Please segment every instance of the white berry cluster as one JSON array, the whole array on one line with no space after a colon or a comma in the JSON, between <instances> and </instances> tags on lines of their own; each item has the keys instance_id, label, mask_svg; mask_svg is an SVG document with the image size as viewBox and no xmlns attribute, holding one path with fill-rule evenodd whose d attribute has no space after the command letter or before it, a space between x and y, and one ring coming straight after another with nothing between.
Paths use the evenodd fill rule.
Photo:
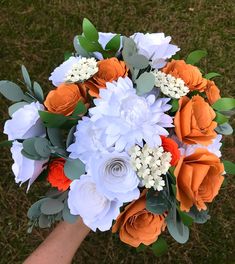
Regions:
<instances>
[{"instance_id":1,"label":"white berry cluster","mask_svg":"<svg viewBox=\"0 0 235 264\"><path fill-rule=\"evenodd\" d=\"M155 77L155 86L159 88L163 94L168 96L172 98L178 99L183 96L184 96L189 92L189 88L186 86L185 85L184 81L180 78L176 78L173 76L169 74L166 74L163 72L155 70L153 73L154 73Z\"/></svg>"},{"instance_id":2,"label":"white berry cluster","mask_svg":"<svg viewBox=\"0 0 235 264\"><path fill-rule=\"evenodd\" d=\"M73 64L70 70L69 70L65 76L65 82L83 82L91 77L96 73L98 72L97 62L96 62L95 58L81 58L77 63Z\"/></svg>"},{"instance_id":3,"label":"white berry cluster","mask_svg":"<svg viewBox=\"0 0 235 264\"><path fill-rule=\"evenodd\" d=\"M131 163L138 176L142 181L143 185L147 188L153 187L154 189L159 191L163 190L163 186L165 186L165 182L161 176L162 175L166 174L170 167L170 163L172 156L170 152L165 152L163 148L164 147L150 148L146 143L142 149L137 145L133 146L130 150L129 153L131 157Z\"/></svg>"}]
</instances>

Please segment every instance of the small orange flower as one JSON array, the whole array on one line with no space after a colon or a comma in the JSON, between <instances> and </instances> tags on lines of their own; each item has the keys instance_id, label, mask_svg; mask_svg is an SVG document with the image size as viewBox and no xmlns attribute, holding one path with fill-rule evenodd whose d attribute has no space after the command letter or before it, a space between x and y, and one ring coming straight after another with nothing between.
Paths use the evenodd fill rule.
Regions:
<instances>
[{"instance_id":1,"label":"small orange flower","mask_svg":"<svg viewBox=\"0 0 235 264\"><path fill-rule=\"evenodd\" d=\"M149 245L156 241L158 237L165 228L166 224L165 223L165 216L161 215L154 214L146 210L146 190L144 190L138 200L134 201L125 207L124 211L119 215L115 223L112 228L113 233L119 230L119 234L121 241L134 247L138 247L142 243L146 245Z\"/></svg>"},{"instance_id":2,"label":"small orange flower","mask_svg":"<svg viewBox=\"0 0 235 264\"><path fill-rule=\"evenodd\" d=\"M208 80L207 83L206 90L205 88L206 95L208 100L211 105L215 103L217 100L221 98L220 93L220 91L213 81Z\"/></svg>"},{"instance_id":3,"label":"small orange flower","mask_svg":"<svg viewBox=\"0 0 235 264\"><path fill-rule=\"evenodd\" d=\"M189 156L185 157L181 157L179 162L175 169L174 173L176 177L177 181L177 193L176 197L179 202L180 200L180 209L183 211L189 211L194 204L199 210L205 210L207 207L205 203L207 202L211 202L218 193L224 179L222 175L224 171L224 167L219 158L215 155L207 150L203 148L204 149L197 149L195 153Z\"/></svg>"},{"instance_id":4,"label":"small orange flower","mask_svg":"<svg viewBox=\"0 0 235 264\"><path fill-rule=\"evenodd\" d=\"M207 84L207 80L203 78L201 73L199 69L195 66L188 64L183 60L171 60L173 61L167 63L167 65L163 68L163 72L167 74L169 74L175 77L176 78L182 78L186 85L191 91L196 90L200 91L201 93L205 89Z\"/></svg>"},{"instance_id":5,"label":"small orange flower","mask_svg":"<svg viewBox=\"0 0 235 264\"><path fill-rule=\"evenodd\" d=\"M73 182L69 179L68 179L64 173L64 168L65 160L62 158L58 158L54 160L53 160L49 165L48 182L54 187L58 188L58 190L62 191L66 191L69 187L71 182Z\"/></svg>"},{"instance_id":6,"label":"small orange flower","mask_svg":"<svg viewBox=\"0 0 235 264\"><path fill-rule=\"evenodd\" d=\"M213 121L216 115L214 111L208 103L200 96L196 95L190 99L186 96L182 97L179 101L179 108L174 118L175 132L178 138L183 142L187 144L198 144L207 145L211 144L213 139L217 136L216 132L214 130L218 124L214 121Z\"/></svg>"},{"instance_id":7,"label":"small orange flower","mask_svg":"<svg viewBox=\"0 0 235 264\"><path fill-rule=\"evenodd\" d=\"M175 166L179 160L180 158L180 152L178 148L178 146L176 142L170 138L164 137L166 136L161 136L162 144L162 148L163 146L164 151L169 152L171 153L172 157L171 162L170 162L172 166Z\"/></svg>"},{"instance_id":8,"label":"small orange flower","mask_svg":"<svg viewBox=\"0 0 235 264\"><path fill-rule=\"evenodd\" d=\"M84 103L86 104L87 102L87 94L85 85L82 83L77 84L69 83L63 83L60 85L55 89L49 92L44 103L48 111L53 113L60 114L67 116L71 115L75 108L77 104L80 100ZM87 106L88 108L88 103Z\"/></svg>"},{"instance_id":9,"label":"small orange flower","mask_svg":"<svg viewBox=\"0 0 235 264\"><path fill-rule=\"evenodd\" d=\"M128 73L128 69L123 61L120 61L116 58L108 58L110 59L105 59L98 62L98 66L99 70L98 71L92 78L85 82L86 87L89 89L89 94L94 97L99 97L99 89L107 87L106 86L106 82L110 82L115 81L120 77L126 77Z\"/></svg>"}]
</instances>

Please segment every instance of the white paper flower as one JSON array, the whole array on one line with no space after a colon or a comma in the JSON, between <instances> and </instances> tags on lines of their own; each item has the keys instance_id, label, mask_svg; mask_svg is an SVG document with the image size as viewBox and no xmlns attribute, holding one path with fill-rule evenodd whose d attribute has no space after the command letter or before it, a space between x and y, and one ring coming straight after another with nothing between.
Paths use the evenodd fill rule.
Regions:
<instances>
[{"instance_id":1,"label":"white paper flower","mask_svg":"<svg viewBox=\"0 0 235 264\"><path fill-rule=\"evenodd\" d=\"M16 141L14 141L10 150L11 151L14 162L12 166L12 170L15 176L15 181L16 183L20 183L21 186L24 182L29 181L28 184L27 191L28 191L31 185L45 168L44 165L48 160L32 160L27 158L21 154L21 150L23 149L23 144Z\"/></svg>"},{"instance_id":2,"label":"white paper flower","mask_svg":"<svg viewBox=\"0 0 235 264\"><path fill-rule=\"evenodd\" d=\"M25 139L38 136L38 137L45 136L45 128L40 118L38 111L40 110L44 110L44 106L41 104L37 102L32 102L32 103L24 106L18 110L12 115L12 119L6 121L4 128L4 133L8 135L8 140L23 139Z\"/></svg>"},{"instance_id":3,"label":"white paper flower","mask_svg":"<svg viewBox=\"0 0 235 264\"><path fill-rule=\"evenodd\" d=\"M99 38L98 42L100 43L103 48L104 50L106 45L116 34L112 33L109 33L99 32ZM98 60L102 60L103 58L102 54L98 52L95 52L93 53L94 55ZM122 36L121 38L119 50L122 48Z\"/></svg>"},{"instance_id":4,"label":"white paper flower","mask_svg":"<svg viewBox=\"0 0 235 264\"><path fill-rule=\"evenodd\" d=\"M132 82L128 77L124 78L119 78L117 82L109 83L106 84L106 89L100 89L100 98L94 100L95 107L90 109L89 113L96 126L103 130L105 135L102 139L107 148L115 145L115 150L119 152L123 151L125 149L127 150L135 144L142 146L144 140L148 145L153 147L161 145L161 140L160 135L169 135L165 128L172 127L172 118L164 113L172 107L167 102L171 99L165 98L156 99L154 95L150 95L145 98L137 95Z\"/></svg>"},{"instance_id":5,"label":"white paper flower","mask_svg":"<svg viewBox=\"0 0 235 264\"><path fill-rule=\"evenodd\" d=\"M176 45L169 44L171 40L170 36L165 37L165 33L151 33L153 34L147 33L146 34L140 33L136 33L130 37L135 41L138 49L138 53L143 55L151 61L151 66L154 68L158 69L164 67L166 63L166 60L172 57L176 52L180 50Z\"/></svg>"},{"instance_id":6,"label":"white paper flower","mask_svg":"<svg viewBox=\"0 0 235 264\"><path fill-rule=\"evenodd\" d=\"M54 86L57 86L65 82L82 82L88 79L93 76L97 71L98 73L98 68L96 60L93 58L87 58L77 57L71 56L69 59L64 62L59 66L52 72L50 77L49 80L51 80Z\"/></svg>"},{"instance_id":7,"label":"white paper flower","mask_svg":"<svg viewBox=\"0 0 235 264\"><path fill-rule=\"evenodd\" d=\"M74 180L70 186L70 190L68 196L68 206L70 210L71 214L77 215L81 216L85 224L89 227L95 232L97 228L102 231L105 231L110 229L112 225L112 221L117 218L120 212L119 208L122 204L117 201L111 201L108 199L98 191L96 185L91 177L87 175L82 175L79 180Z\"/></svg>"},{"instance_id":8,"label":"white paper flower","mask_svg":"<svg viewBox=\"0 0 235 264\"><path fill-rule=\"evenodd\" d=\"M130 158L125 152L119 153L114 152L112 153L105 154L100 158L96 158L92 159L88 165L88 169L90 174L96 183L98 190L105 196L109 199L112 200L116 199L122 202L129 202L139 198L140 193L138 188L139 180L137 176L130 163Z\"/></svg>"}]
</instances>

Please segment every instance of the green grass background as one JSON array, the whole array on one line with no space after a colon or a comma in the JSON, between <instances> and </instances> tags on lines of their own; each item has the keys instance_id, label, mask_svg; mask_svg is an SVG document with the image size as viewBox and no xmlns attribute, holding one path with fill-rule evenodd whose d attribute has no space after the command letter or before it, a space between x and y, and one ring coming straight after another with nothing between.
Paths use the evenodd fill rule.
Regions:
<instances>
[{"instance_id":1,"label":"green grass background","mask_svg":"<svg viewBox=\"0 0 235 264\"><path fill-rule=\"evenodd\" d=\"M53 87L48 80L49 74L63 59L64 52L73 50L72 42L74 35L81 32L82 19L86 17L93 21L100 31L121 33L129 35L136 31L145 32L163 32L173 37L173 42L181 47L180 56L184 56L191 51L200 48L206 49L209 53L208 58L203 61L201 65L207 72L214 71L221 73L222 77L217 79L217 83L225 96L235 96L233 77L235 65L233 36L235 7L233 0L154 0L135 0L117 1L59 0L0 0L0 79L7 79L15 81L21 78L20 73L20 65L24 64L28 69L33 79L38 81L46 91ZM220 194L210 206L211 221L203 225L193 225L189 242L184 245L178 244L171 239L168 234L164 234L169 244L169 252L160 258L156 258L150 251L138 253L132 248L125 245L109 232L101 233L91 233L83 243L74 259L74 263L113 263L117 264L146 263L184 263L191 264L212 263L216 264L235 263L234 243L235 231L234 207L235 190L233 176L227 176L227 184L221 189ZM34 248L39 245L51 230L34 230L31 235L26 234L27 224L26 212L31 203L35 202L49 188L43 183L34 184L27 196L25 192L25 185L20 188L15 184L11 169L12 162L7 148L1 149L0 200L0 264L21 263ZM231 135L224 140L224 156L234 161L234 139ZM0 98L0 127L2 132L4 121L8 118L7 111L8 102Z\"/></svg>"}]
</instances>

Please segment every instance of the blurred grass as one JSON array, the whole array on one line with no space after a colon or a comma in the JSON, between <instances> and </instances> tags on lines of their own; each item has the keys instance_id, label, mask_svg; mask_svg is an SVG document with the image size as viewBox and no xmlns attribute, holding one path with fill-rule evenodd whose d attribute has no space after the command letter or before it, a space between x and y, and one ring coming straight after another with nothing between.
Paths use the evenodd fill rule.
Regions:
<instances>
[{"instance_id":1,"label":"blurred grass","mask_svg":"<svg viewBox=\"0 0 235 264\"><path fill-rule=\"evenodd\" d=\"M207 72L214 71L221 73L222 77L217 79L217 83L225 96L235 96L233 77L235 65L234 60L234 37L233 37L235 6L233 0L150 0L140 1L136 0L116 1L101 0L97 1L53 0L0 0L0 79L7 79L15 81L20 78L20 65L24 64L28 69L32 78L42 84L46 92L51 86L48 80L49 74L63 59L64 52L73 50L72 42L74 35L81 32L81 24L84 17L89 18L97 27L100 31L121 33L129 35L136 31L163 32L172 36L173 42L180 46L182 57L194 49L202 48L207 50L209 54L207 59L203 61L202 66ZM211 220L206 224L193 226L189 242L185 245L178 244L166 234L165 236L169 243L169 252L161 258L157 258L150 252L139 253L119 241L118 237L109 232L103 233L90 234L77 253L73 263L105 263L125 264L138 263L179 263L196 264L200 263L229 264L235 263L235 228L234 181L231 176L227 176L227 184L221 189L220 194L210 207ZM8 149L1 149L0 202L0 264L13 263L21 263L46 236L51 230L34 230L31 235L26 234L27 224L26 212L29 206L45 193L45 185L41 183L34 184L27 196L25 192L25 186L17 187L10 169L12 161ZM234 137L227 137L225 141L224 156L234 160ZM2 132L3 124L7 117L7 102L0 98L0 127Z\"/></svg>"}]
</instances>

